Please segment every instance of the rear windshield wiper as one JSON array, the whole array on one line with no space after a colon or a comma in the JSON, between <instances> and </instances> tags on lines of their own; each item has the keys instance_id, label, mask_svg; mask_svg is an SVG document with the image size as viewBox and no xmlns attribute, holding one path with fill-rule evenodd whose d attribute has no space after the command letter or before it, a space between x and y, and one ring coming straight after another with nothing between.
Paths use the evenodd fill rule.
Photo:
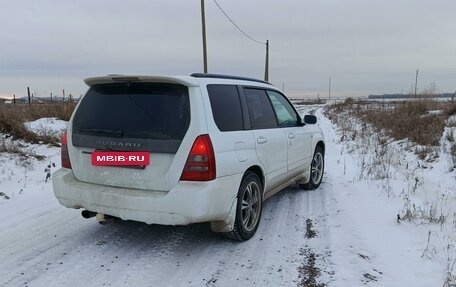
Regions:
<instances>
[{"instance_id":1,"label":"rear windshield wiper","mask_svg":"<svg viewBox=\"0 0 456 287\"><path fill-rule=\"evenodd\" d=\"M131 133L131 137L147 138L154 139L173 139L171 136L162 132L146 131L136 131L138 132Z\"/></svg>"},{"instance_id":2,"label":"rear windshield wiper","mask_svg":"<svg viewBox=\"0 0 456 287\"><path fill-rule=\"evenodd\" d=\"M117 137L121 137L123 134L124 133L120 130L101 129L79 129L79 132L86 133L101 135L107 135Z\"/></svg>"}]
</instances>

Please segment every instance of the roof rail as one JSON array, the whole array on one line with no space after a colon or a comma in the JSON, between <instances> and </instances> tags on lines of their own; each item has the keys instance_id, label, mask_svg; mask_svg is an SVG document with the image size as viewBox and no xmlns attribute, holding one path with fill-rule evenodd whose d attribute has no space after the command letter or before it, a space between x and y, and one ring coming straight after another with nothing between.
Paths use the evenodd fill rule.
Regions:
<instances>
[{"instance_id":1,"label":"roof rail","mask_svg":"<svg viewBox=\"0 0 456 287\"><path fill-rule=\"evenodd\" d=\"M191 77L200 78L212 78L227 79L240 80L256 82L272 85L271 83L261 80L253 78L244 77L229 75L218 74L206 73L194 73L190 75Z\"/></svg>"}]
</instances>

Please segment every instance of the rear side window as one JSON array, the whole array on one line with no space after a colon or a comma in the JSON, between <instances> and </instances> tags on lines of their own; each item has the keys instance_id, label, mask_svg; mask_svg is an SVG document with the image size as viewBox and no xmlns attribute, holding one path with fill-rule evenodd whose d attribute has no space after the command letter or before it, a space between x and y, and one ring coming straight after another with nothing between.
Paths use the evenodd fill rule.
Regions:
<instances>
[{"instance_id":1,"label":"rear side window","mask_svg":"<svg viewBox=\"0 0 456 287\"><path fill-rule=\"evenodd\" d=\"M274 91L267 90L267 93L275 111L278 120L279 126L284 127L290 127L298 125L298 116L294 109L288 101L284 97L284 96Z\"/></svg>"},{"instance_id":2,"label":"rear side window","mask_svg":"<svg viewBox=\"0 0 456 287\"><path fill-rule=\"evenodd\" d=\"M277 128L277 121L272 107L269 99L267 95L265 90L257 89L245 88L244 91L247 104L249 111L251 123L253 129L260 129Z\"/></svg>"},{"instance_id":3,"label":"rear side window","mask_svg":"<svg viewBox=\"0 0 456 287\"><path fill-rule=\"evenodd\" d=\"M208 85L207 88L211 105L213 116L216 124L220 131L230 131L243 130L243 120L241 104L238 91L236 86L232 85Z\"/></svg>"},{"instance_id":4,"label":"rear side window","mask_svg":"<svg viewBox=\"0 0 456 287\"><path fill-rule=\"evenodd\" d=\"M105 148L128 149L122 145L131 142L124 139L137 139L134 146L139 150L144 149L160 152L169 152L177 149L188 128L190 120L190 111L187 87L177 84L157 83L131 82L127 83L115 83L95 85L85 95L76 111L73 121L73 145L99 148L107 143L111 145Z\"/></svg>"}]
</instances>

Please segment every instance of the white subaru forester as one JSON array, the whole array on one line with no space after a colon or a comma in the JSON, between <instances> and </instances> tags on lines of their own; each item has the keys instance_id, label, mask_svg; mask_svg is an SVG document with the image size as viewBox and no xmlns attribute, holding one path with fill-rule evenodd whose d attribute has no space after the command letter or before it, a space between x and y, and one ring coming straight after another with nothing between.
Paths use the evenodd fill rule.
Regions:
<instances>
[{"instance_id":1,"label":"white subaru forester","mask_svg":"<svg viewBox=\"0 0 456 287\"><path fill-rule=\"evenodd\" d=\"M284 94L269 83L249 78L210 74L193 74L189 76L110 76L89 78L84 81L90 88L75 109L62 140L62 168L55 172L52 177L55 196L62 205L71 208L84 208L82 215L87 218L94 216L100 221L110 218L139 221L149 224L180 225L209 221L213 231L222 233L234 240L247 240L255 234L260 221L263 201L292 183L297 183L308 189L317 188L321 183L324 170L324 158L325 146L322 132L316 124L316 116L306 115L303 120Z\"/></svg>"}]
</instances>

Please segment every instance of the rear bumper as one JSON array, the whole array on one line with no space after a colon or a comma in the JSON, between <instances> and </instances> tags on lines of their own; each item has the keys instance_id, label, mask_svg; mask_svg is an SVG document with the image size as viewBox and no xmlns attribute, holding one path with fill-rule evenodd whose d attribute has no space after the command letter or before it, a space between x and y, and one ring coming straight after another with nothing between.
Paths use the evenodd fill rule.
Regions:
<instances>
[{"instance_id":1,"label":"rear bumper","mask_svg":"<svg viewBox=\"0 0 456 287\"><path fill-rule=\"evenodd\" d=\"M70 208L83 208L87 210L117 217L123 219L144 222L148 224L185 225L193 223L213 221L223 222L228 225L234 222L234 217L236 206L236 198L239 186L242 178L242 174L224 177L207 182L180 182L168 192L120 188L82 182L77 180L70 169L62 168L53 174L52 178L54 193L61 205Z\"/></svg>"}]
</instances>

